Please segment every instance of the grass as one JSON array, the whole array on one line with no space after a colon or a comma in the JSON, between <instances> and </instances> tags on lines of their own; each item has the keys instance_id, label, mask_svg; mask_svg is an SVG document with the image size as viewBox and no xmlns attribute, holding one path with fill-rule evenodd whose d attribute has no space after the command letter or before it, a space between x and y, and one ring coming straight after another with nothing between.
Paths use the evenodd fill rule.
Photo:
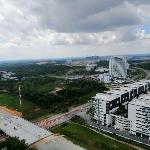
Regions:
<instances>
[{"instance_id":1,"label":"grass","mask_svg":"<svg viewBox=\"0 0 150 150\"><path fill-rule=\"evenodd\" d=\"M22 100L22 106L20 107L19 103L19 99L16 97L15 97L8 95L4 94L0 94L0 105L2 106L6 106L6 107L17 111L22 112L24 118L28 119L30 120L35 119L42 116L42 115L46 114L46 111L43 110L39 107L34 104L30 101L26 100Z\"/></svg>"},{"instance_id":2,"label":"grass","mask_svg":"<svg viewBox=\"0 0 150 150\"><path fill-rule=\"evenodd\" d=\"M91 129L84 127L78 124L72 123L65 123L58 127L53 129L52 131L56 133L61 133L59 134L65 135L65 137L74 142L74 143L79 145L89 150L133 150L135 149L127 145L116 141L108 138L91 130Z\"/></svg>"},{"instance_id":3,"label":"grass","mask_svg":"<svg viewBox=\"0 0 150 150\"><path fill-rule=\"evenodd\" d=\"M146 150L150 150L150 147L141 143L138 143L132 140L124 138L125 137L121 137L115 134L102 131L101 132L107 135L112 137L121 141L123 141L127 143L131 144L144 149Z\"/></svg>"}]
</instances>

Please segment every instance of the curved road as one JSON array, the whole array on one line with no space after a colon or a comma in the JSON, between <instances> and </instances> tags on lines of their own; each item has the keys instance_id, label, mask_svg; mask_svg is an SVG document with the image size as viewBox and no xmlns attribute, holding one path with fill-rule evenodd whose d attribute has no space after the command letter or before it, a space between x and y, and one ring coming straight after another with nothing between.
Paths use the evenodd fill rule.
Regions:
<instances>
[{"instance_id":1,"label":"curved road","mask_svg":"<svg viewBox=\"0 0 150 150\"><path fill-rule=\"evenodd\" d=\"M138 67L133 67L133 68L143 71L146 75L144 79L149 80L150 78L150 70L148 70Z\"/></svg>"},{"instance_id":2,"label":"curved road","mask_svg":"<svg viewBox=\"0 0 150 150\"><path fill-rule=\"evenodd\" d=\"M150 70L146 70L142 68L138 68L145 72L146 76L145 80L146 79L150 79Z\"/></svg>"}]
</instances>

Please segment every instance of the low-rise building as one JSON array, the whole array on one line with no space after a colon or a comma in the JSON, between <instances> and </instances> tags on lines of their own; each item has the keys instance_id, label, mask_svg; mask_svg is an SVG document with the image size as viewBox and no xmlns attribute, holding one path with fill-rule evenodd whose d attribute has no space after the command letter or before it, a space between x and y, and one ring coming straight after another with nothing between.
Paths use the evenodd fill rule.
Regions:
<instances>
[{"instance_id":1,"label":"low-rise building","mask_svg":"<svg viewBox=\"0 0 150 150\"><path fill-rule=\"evenodd\" d=\"M109 74L105 73L104 74L100 74L97 78L98 78L99 82L107 83L111 83L111 76Z\"/></svg>"},{"instance_id":2,"label":"low-rise building","mask_svg":"<svg viewBox=\"0 0 150 150\"><path fill-rule=\"evenodd\" d=\"M86 66L86 70L89 71L90 71L94 70L97 65L98 64L87 64Z\"/></svg>"},{"instance_id":3,"label":"low-rise building","mask_svg":"<svg viewBox=\"0 0 150 150\"><path fill-rule=\"evenodd\" d=\"M100 67L98 68L94 71L104 73L105 72L109 72L109 69L108 68Z\"/></svg>"}]
</instances>

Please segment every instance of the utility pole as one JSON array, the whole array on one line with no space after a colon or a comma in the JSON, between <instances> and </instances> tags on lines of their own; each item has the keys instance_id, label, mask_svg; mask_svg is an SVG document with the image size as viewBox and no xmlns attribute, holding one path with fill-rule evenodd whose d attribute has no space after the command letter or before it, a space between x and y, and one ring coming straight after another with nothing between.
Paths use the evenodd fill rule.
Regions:
<instances>
[{"instance_id":1,"label":"utility pole","mask_svg":"<svg viewBox=\"0 0 150 150\"><path fill-rule=\"evenodd\" d=\"M20 106L22 106L22 98L20 84L18 89L19 91L19 96Z\"/></svg>"}]
</instances>

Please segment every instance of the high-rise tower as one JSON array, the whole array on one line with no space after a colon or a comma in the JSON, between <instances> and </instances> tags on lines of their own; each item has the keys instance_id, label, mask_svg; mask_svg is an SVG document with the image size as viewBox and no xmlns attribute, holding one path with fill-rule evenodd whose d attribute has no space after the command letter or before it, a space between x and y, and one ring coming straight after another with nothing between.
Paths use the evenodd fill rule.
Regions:
<instances>
[{"instance_id":1,"label":"high-rise tower","mask_svg":"<svg viewBox=\"0 0 150 150\"><path fill-rule=\"evenodd\" d=\"M127 78L127 74L128 64L125 57L123 57L113 56L115 57L111 57L109 63L109 71L112 77L115 78L123 78L123 79Z\"/></svg>"}]
</instances>

